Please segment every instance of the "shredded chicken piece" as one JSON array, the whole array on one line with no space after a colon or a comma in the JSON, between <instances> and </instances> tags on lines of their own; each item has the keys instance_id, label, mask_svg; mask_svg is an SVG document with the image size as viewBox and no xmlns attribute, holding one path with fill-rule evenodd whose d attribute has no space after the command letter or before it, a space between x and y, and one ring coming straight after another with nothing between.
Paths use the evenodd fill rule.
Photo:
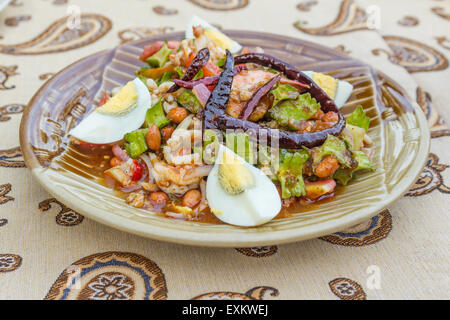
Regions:
<instances>
[{"instance_id":1,"label":"shredded chicken piece","mask_svg":"<svg viewBox=\"0 0 450 320\"><path fill-rule=\"evenodd\" d=\"M199 183L203 177L208 175L212 168L212 165L202 165L198 166L194 165L185 165L173 166L153 155L151 172L159 188L169 194L173 194L179 196L192 189L198 188Z\"/></svg>"},{"instance_id":2,"label":"shredded chicken piece","mask_svg":"<svg viewBox=\"0 0 450 320\"><path fill-rule=\"evenodd\" d=\"M142 208L145 204L145 195L144 193L140 191L141 192L134 192L130 193L126 200L126 203L133 206L134 207L138 208Z\"/></svg>"}]
</instances>

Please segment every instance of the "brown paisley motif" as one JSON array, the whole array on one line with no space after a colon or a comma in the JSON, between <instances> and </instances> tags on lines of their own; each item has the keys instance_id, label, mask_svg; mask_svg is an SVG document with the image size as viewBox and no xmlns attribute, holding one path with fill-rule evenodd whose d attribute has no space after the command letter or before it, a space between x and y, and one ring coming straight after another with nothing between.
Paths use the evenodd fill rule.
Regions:
<instances>
[{"instance_id":1,"label":"brown paisley motif","mask_svg":"<svg viewBox=\"0 0 450 320\"><path fill-rule=\"evenodd\" d=\"M12 201L15 199L12 197L7 195L11 190L12 187L10 183L5 184L1 185L0 186L0 204L4 204L7 202Z\"/></svg>"},{"instance_id":2,"label":"brown paisley motif","mask_svg":"<svg viewBox=\"0 0 450 320\"><path fill-rule=\"evenodd\" d=\"M118 32L118 35L121 40L121 43L142 39L159 34L164 34L170 31L172 31L175 29L172 27L167 26L163 27L158 27L152 28L140 27L125 29Z\"/></svg>"},{"instance_id":3,"label":"brown paisley motif","mask_svg":"<svg viewBox=\"0 0 450 320\"><path fill-rule=\"evenodd\" d=\"M389 46L392 52L381 49L373 49L372 52L374 55L378 55L382 52L386 53L390 61L403 67L410 73L415 72L436 71L446 69L448 66L448 61L446 57L435 49L417 41L402 37L396 36L383 36L383 38Z\"/></svg>"},{"instance_id":4,"label":"brown paisley motif","mask_svg":"<svg viewBox=\"0 0 450 320\"><path fill-rule=\"evenodd\" d=\"M194 4L206 9L223 11L234 10L243 8L247 6L249 2L249 0L222 0L216 1L218 0L187 0Z\"/></svg>"},{"instance_id":5,"label":"brown paisley motif","mask_svg":"<svg viewBox=\"0 0 450 320\"><path fill-rule=\"evenodd\" d=\"M90 255L75 262L63 271L51 288L45 298L45 300L163 300L167 299L167 289L164 275L156 263L141 255L133 253L123 252L107 252Z\"/></svg>"},{"instance_id":6,"label":"brown paisley motif","mask_svg":"<svg viewBox=\"0 0 450 320\"><path fill-rule=\"evenodd\" d=\"M431 138L435 138L443 136L450 136L450 129L443 119L441 117L434 106L433 107L431 95L427 92L418 87L416 91L417 98L417 102L426 116L431 133Z\"/></svg>"},{"instance_id":7,"label":"brown paisley motif","mask_svg":"<svg viewBox=\"0 0 450 320\"><path fill-rule=\"evenodd\" d=\"M4 150L0 150L0 167L15 168L21 168L25 167L25 163L24 161L22 152L20 147L15 147L8 149Z\"/></svg>"},{"instance_id":8,"label":"brown paisley motif","mask_svg":"<svg viewBox=\"0 0 450 320\"><path fill-rule=\"evenodd\" d=\"M51 203L55 203L59 205L60 209L55 219L57 224L63 226L74 226L80 224L84 220L84 216L67 207L63 204L54 198L50 198L43 201L39 203L39 208L42 212L47 211L51 208Z\"/></svg>"},{"instance_id":9,"label":"brown paisley motif","mask_svg":"<svg viewBox=\"0 0 450 320\"><path fill-rule=\"evenodd\" d=\"M351 51L347 49L346 49L344 45L339 45L334 48L334 49L340 52L341 53L348 55L352 52Z\"/></svg>"},{"instance_id":10,"label":"brown paisley motif","mask_svg":"<svg viewBox=\"0 0 450 320\"><path fill-rule=\"evenodd\" d=\"M9 86L6 85L6 81L12 76L20 74L16 72L16 71L18 67L17 65L9 66L4 66L0 65L0 90L14 89L15 87L15 85Z\"/></svg>"},{"instance_id":11,"label":"brown paisley motif","mask_svg":"<svg viewBox=\"0 0 450 320\"><path fill-rule=\"evenodd\" d=\"M308 12L306 11L310 11L312 6L317 5L317 0L308 0L300 3L296 6L298 10Z\"/></svg>"},{"instance_id":12,"label":"brown paisley motif","mask_svg":"<svg viewBox=\"0 0 450 320\"><path fill-rule=\"evenodd\" d=\"M13 45L0 45L0 53L15 55L31 55L53 53L62 52L82 47L92 43L103 37L106 33L110 31L112 24L110 20L102 15L94 14L80 14L80 23L78 27L70 28L68 27L71 17L65 17L56 21L48 28L35 38L27 42Z\"/></svg>"},{"instance_id":13,"label":"brown paisley motif","mask_svg":"<svg viewBox=\"0 0 450 320\"><path fill-rule=\"evenodd\" d=\"M238 252L245 255L250 257L254 257L258 258L271 256L277 253L279 247L275 246L264 246L262 247L242 248L235 248Z\"/></svg>"},{"instance_id":14,"label":"brown paisley motif","mask_svg":"<svg viewBox=\"0 0 450 320\"><path fill-rule=\"evenodd\" d=\"M249 290L245 293L229 292L213 292L202 294L191 299L193 300L262 300L266 292L270 292L270 296L275 297L279 295L279 290L275 288L266 286L258 286L260 287L255 287Z\"/></svg>"},{"instance_id":15,"label":"brown paisley motif","mask_svg":"<svg viewBox=\"0 0 450 320\"><path fill-rule=\"evenodd\" d=\"M55 5L64 5L68 3L68 0L53 0L52 4Z\"/></svg>"},{"instance_id":16,"label":"brown paisley motif","mask_svg":"<svg viewBox=\"0 0 450 320\"><path fill-rule=\"evenodd\" d=\"M166 8L163 6L156 6L151 9L156 13L160 15L175 15L179 12L178 11L177 9L170 9Z\"/></svg>"},{"instance_id":17,"label":"brown paisley motif","mask_svg":"<svg viewBox=\"0 0 450 320\"><path fill-rule=\"evenodd\" d=\"M448 50L450 50L450 39L449 39L445 36L441 36L443 37L436 37L436 39L439 45L444 48Z\"/></svg>"},{"instance_id":18,"label":"brown paisley motif","mask_svg":"<svg viewBox=\"0 0 450 320\"><path fill-rule=\"evenodd\" d=\"M387 237L392 228L392 218L389 210L385 210L367 221L347 229L343 231L319 238L320 239L335 244L346 246L361 246L370 245L379 241Z\"/></svg>"},{"instance_id":19,"label":"brown paisley motif","mask_svg":"<svg viewBox=\"0 0 450 320\"><path fill-rule=\"evenodd\" d=\"M23 5L23 2L20 0L12 0L9 5L15 7L19 7Z\"/></svg>"},{"instance_id":20,"label":"brown paisley motif","mask_svg":"<svg viewBox=\"0 0 450 320\"><path fill-rule=\"evenodd\" d=\"M445 13L445 9L442 7L434 7L430 9L432 10L431 11L440 17L447 20L450 20L450 13Z\"/></svg>"},{"instance_id":21,"label":"brown paisley motif","mask_svg":"<svg viewBox=\"0 0 450 320\"><path fill-rule=\"evenodd\" d=\"M27 21L28 21L32 18L31 17L30 15L18 15L20 16L9 17L5 19L5 25L9 26L10 27L14 27L18 26L20 22Z\"/></svg>"},{"instance_id":22,"label":"brown paisley motif","mask_svg":"<svg viewBox=\"0 0 450 320\"><path fill-rule=\"evenodd\" d=\"M418 25L419 24L419 20L417 17L409 16L405 16L400 20L398 22L399 26L400 25L409 27Z\"/></svg>"},{"instance_id":23,"label":"brown paisley motif","mask_svg":"<svg viewBox=\"0 0 450 320\"><path fill-rule=\"evenodd\" d=\"M0 273L4 273L13 271L17 269L21 266L22 262L22 257L16 254L0 254Z\"/></svg>"},{"instance_id":24,"label":"brown paisley motif","mask_svg":"<svg viewBox=\"0 0 450 320\"><path fill-rule=\"evenodd\" d=\"M39 75L39 79L44 81L48 80L54 76L54 73L48 72L50 73L46 73Z\"/></svg>"},{"instance_id":25,"label":"brown paisley motif","mask_svg":"<svg viewBox=\"0 0 450 320\"><path fill-rule=\"evenodd\" d=\"M409 191L407 192L405 196L421 196L429 193L435 190L439 191L446 194L450 193L450 187L446 186L443 179L441 173L450 166L445 164L440 164L438 156L433 153L430 153L426 164L419 178Z\"/></svg>"},{"instance_id":26,"label":"brown paisley motif","mask_svg":"<svg viewBox=\"0 0 450 320\"><path fill-rule=\"evenodd\" d=\"M370 30L367 23L368 19L366 12L361 8L352 0L345 0L342 1L339 13L337 17L333 22L328 25L322 27L314 28L304 28L305 22L298 21L294 23L294 27L301 31L311 35L320 36L327 36L345 33L354 31L359 30Z\"/></svg>"},{"instance_id":27,"label":"brown paisley motif","mask_svg":"<svg viewBox=\"0 0 450 320\"><path fill-rule=\"evenodd\" d=\"M10 120L11 119L10 115L15 114L19 114L23 112L25 108L25 105L21 104L10 104L0 107L0 122L5 122Z\"/></svg>"},{"instance_id":28,"label":"brown paisley motif","mask_svg":"<svg viewBox=\"0 0 450 320\"><path fill-rule=\"evenodd\" d=\"M336 278L329 282L330 289L334 294L342 300L366 300L366 294L361 286L356 281L346 278Z\"/></svg>"},{"instance_id":29,"label":"brown paisley motif","mask_svg":"<svg viewBox=\"0 0 450 320\"><path fill-rule=\"evenodd\" d=\"M0 185L0 204L3 204L9 201L15 200L14 199L14 198L6 195L11 191L11 184L3 184L5 185ZM4 218L1 218L0 221L0 228L8 223L8 220ZM1 270L1 266L0 268Z\"/></svg>"}]
</instances>

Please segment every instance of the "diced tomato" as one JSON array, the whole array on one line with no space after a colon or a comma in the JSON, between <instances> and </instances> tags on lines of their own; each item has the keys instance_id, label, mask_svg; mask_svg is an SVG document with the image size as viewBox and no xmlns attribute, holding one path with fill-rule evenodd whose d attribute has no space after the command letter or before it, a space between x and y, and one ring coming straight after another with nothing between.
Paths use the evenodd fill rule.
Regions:
<instances>
[{"instance_id":1,"label":"diced tomato","mask_svg":"<svg viewBox=\"0 0 450 320\"><path fill-rule=\"evenodd\" d=\"M109 99L110 98L106 91L104 91L104 92L99 102L98 101L98 106L101 106L105 104Z\"/></svg>"},{"instance_id":2,"label":"diced tomato","mask_svg":"<svg viewBox=\"0 0 450 320\"><path fill-rule=\"evenodd\" d=\"M220 74L222 70L216 65L210 61L208 61L206 65L202 68L204 77L215 76Z\"/></svg>"},{"instance_id":3,"label":"diced tomato","mask_svg":"<svg viewBox=\"0 0 450 320\"><path fill-rule=\"evenodd\" d=\"M188 57L187 56L186 63L186 68L190 66L191 65L194 58L195 58L195 55L192 51Z\"/></svg>"},{"instance_id":4,"label":"diced tomato","mask_svg":"<svg viewBox=\"0 0 450 320\"><path fill-rule=\"evenodd\" d=\"M143 52L140 57L140 60L144 61L160 50L163 47L164 43L163 41L157 41L145 47ZM179 47L180 43L177 41L169 41L168 40L167 45L169 49L176 49Z\"/></svg>"},{"instance_id":5,"label":"diced tomato","mask_svg":"<svg viewBox=\"0 0 450 320\"><path fill-rule=\"evenodd\" d=\"M133 160L132 179L132 181L136 181L140 180L143 174L143 167L137 160Z\"/></svg>"}]
</instances>

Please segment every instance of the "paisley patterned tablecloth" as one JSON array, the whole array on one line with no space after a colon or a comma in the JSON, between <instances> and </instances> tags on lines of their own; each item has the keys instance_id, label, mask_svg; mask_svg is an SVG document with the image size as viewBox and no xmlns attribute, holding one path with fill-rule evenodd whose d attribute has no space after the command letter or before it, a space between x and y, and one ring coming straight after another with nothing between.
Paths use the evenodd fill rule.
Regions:
<instances>
[{"instance_id":1,"label":"paisley patterned tablecloth","mask_svg":"<svg viewBox=\"0 0 450 320\"><path fill-rule=\"evenodd\" d=\"M450 80L450 0L282 0L132 0L128 1L86 0L13 0L0 14L0 299L346 299L449 299L449 245L450 131L445 121L449 122ZM370 63L399 82L417 102L426 114L432 134L431 148L427 163L419 179L408 193L389 208L364 223L318 239L278 246L226 249L184 246L150 240L115 230L87 219L50 196L32 177L23 162L18 134L21 115L36 90L55 73L71 63L92 53L152 34L182 30L193 13L225 29L243 29L275 33L301 38L329 46ZM79 22L80 29L75 32L66 26Z\"/></svg>"}]
</instances>

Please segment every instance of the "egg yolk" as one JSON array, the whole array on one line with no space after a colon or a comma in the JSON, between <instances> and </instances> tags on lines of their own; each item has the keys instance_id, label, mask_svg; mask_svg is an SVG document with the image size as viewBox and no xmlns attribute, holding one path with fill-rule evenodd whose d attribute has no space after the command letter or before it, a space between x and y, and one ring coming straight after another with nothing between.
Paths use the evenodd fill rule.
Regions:
<instances>
[{"instance_id":1,"label":"egg yolk","mask_svg":"<svg viewBox=\"0 0 450 320\"><path fill-rule=\"evenodd\" d=\"M204 32L205 36L209 38L214 41L217 45L223 49L232 49L234 45L232 40L224 34L217 31L213 29L206 29Z\"/></svg>"},{"instance_id":2,"label":"egg yolk","mask_svg":"<svg viewBox=\"0 0 450 320\"><path fill-rule=\"evenodd\" d=\"M233 195L241 193L246 189L250 188L253 184L253 178L252 174L244 162L232 154L228 153L224 153L222 159L222 163L219 164L218 170L218 174L219 182L223 189L228 193Z\"/></svg>"},{"instance_id":3,"label":"egg yolk","mask_svg":"<svg viewBox=\"0 0 450 320\"><path fill-rule=\"evenodd\" d=\"M137 106L138 93L134 83L130 81L115 95L111 98L103 105L97 108L96 111L100 113L105 114L119 116L129 113L132 110Z\"/></svg>"},{"instance_id":4,"label":"egg yolk","mask_svg":"<svg viewBox=\"0 0 450 320\"><path fill-rule=\"evenodd\" d=\"M336 95L338 83L338 80L328 75L326 75L322 73L317 73L315 72L312 77L313 81L317 83L327 94L331 99L334 99Z\"/></svg>"}]
</instances>

